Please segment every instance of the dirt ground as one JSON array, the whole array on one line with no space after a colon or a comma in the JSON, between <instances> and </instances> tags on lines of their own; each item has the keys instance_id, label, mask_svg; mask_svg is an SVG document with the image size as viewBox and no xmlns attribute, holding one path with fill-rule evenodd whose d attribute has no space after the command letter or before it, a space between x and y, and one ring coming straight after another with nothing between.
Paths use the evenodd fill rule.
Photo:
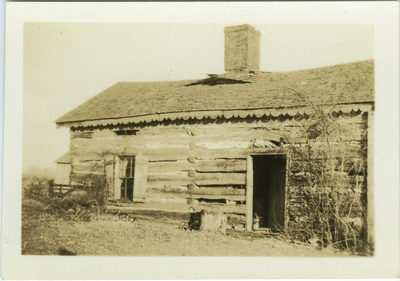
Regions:
<instances>
[{"instance_id":1,"label":"dirt ground","mask_svg":"<svg viewBox=\"0 0 400 281\"><path fill-rule=\"evenodd\" d=\"M111 215L101 215L90 221L75 221L68 218L68 212L64 217L53 213L44 204L34 200L24 200L22 208L22 254L29 255L82 255L121 256L320 256L351 256L349 252L339 251L331 248L319 249L308 244L294 241L287 241L282 237L278 236L272 237L265 237L258 235L243 235L239 233L230 231L225 235L218 233L183 230L178 228L180 222L160 222L144 219L128 220Z\"/></svg>"}]
</instances>

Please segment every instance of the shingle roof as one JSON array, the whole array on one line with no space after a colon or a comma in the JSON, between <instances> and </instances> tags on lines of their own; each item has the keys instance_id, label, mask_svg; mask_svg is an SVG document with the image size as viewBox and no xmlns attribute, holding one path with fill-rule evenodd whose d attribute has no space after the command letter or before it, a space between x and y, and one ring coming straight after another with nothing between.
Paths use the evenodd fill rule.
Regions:
<instances>
[{"instance_id":1,"label":"shingle roof","mask_svg":"<svg viewBox=\"0 0 400 281\"><path fill-rule=\"evenodd\" d=\"M136 117L135 120L143 122L147 120L145 116L162 115L164 119L186 113L201 112L290 108L305 106L305 102L300 98L298 93L303 93L310 99L323 99L327 102L346 104L370 103L374 101L374 62L370 60L315 69L289 72L268 72L210 75L210 78L201 80L158 82L119 82L94 97L57 120L58 125L71 125L77 122L82 124L87 121L103 120L102 124L108 120L110 124L117 122L120 118ZM196 114L197 118L201 118L200 114Z\"/></svg>"}]
</instances>

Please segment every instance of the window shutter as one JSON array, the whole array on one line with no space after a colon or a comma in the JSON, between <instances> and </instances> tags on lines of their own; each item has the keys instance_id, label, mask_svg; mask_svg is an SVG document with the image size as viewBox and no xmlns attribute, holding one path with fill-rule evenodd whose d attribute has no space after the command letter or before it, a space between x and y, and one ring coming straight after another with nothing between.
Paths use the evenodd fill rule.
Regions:
<instances>
[{"instance_id":1,"label":"window shutter","mask_svg":"<svg viewBox=\"0 0 400 281\"><path fill-rule=\"evenodd\" d=\"M113 183L114 191L114 199L120 199L121 197L121 180L119 177L121 162L119 158L117 157L114 166L114 185Z\"/></svg>"},{"instance_id":2,"label":"window shutter","mask_svg":"<svg viewBox=\"0 0 400 281\"><path fill-rule=\"evenodd\" d=\"M147 157L138 155L135 158L135 162L134 183L133 199L134 198L140 199L145 198L146 192L147 179L148 161Z\"/></svg>"},{"instance_id":3,"label":"window shutter","mask_svg":"<svg viewBox=\"0 0 400 281\"><path fill-rule=\"evenodd\" d=\"M114 178L115 172L115 162L114 158L110 159L106 158L105 167L105 171L107 183L107 188L110 193L115 200L115 198Z\"/></svg>"}]
</instances>

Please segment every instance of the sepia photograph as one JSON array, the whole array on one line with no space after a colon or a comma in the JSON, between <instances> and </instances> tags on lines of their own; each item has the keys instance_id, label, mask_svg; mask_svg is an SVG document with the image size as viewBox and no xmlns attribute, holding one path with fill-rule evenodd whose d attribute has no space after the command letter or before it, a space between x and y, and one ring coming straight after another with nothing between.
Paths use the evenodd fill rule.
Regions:
<instances>
[{"instance_id":1,"label":"sepia photograph","mask_svg":"<svg viewBox=\"0 0 400 281\"><path fill-rule=\"evenodd\" d=\"M373 27L361 25L217 25L26 23L24 29L24 102L23 147L24 163L22 209L22 254L97 255L246 255L254 256L311 255L373 255L373 221L367 211L373 207L371 198L373 137L374 89ZM49 125L54 128L41 134Z\"/></svg>"},{"instance_id":2,"label":"sepia photograph","mask_svg":"<svg viewBox=\"0 0 400 281\"><path fill-rule=\"evenodd\" d=\"M242 20L218 22L158 22L117 21L28 20L21 22L22 79L21 92L21 167L19 197L20 226L18 256L32 258L41 256L128 257L310 258L375 259L378 252L376 207L376 139L375 116L377 92L376 27L370 23L317 23L269 22L247 17Z\"/></svg>"}]
</instances>

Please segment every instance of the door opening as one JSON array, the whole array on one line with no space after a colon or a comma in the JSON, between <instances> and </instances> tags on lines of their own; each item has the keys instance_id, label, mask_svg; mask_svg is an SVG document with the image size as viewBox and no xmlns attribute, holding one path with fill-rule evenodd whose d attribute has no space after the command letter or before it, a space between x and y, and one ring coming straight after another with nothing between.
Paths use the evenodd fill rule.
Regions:
<instances>
[{"instance_id":1,"label":"door opening","mask_svg":"<svg viewBox=\"0 0 400 281\"><path fill-rule=\"evenodd\" d=\"M286 191L285 187L286 183L286 155L282 154L275 155L252 155L253 167L253 177L252 182L253 186L252 205L253 216L258 217L260 228L274 228L283 229L285 220L285 203Z\"/></svg>"}]
</instances>

